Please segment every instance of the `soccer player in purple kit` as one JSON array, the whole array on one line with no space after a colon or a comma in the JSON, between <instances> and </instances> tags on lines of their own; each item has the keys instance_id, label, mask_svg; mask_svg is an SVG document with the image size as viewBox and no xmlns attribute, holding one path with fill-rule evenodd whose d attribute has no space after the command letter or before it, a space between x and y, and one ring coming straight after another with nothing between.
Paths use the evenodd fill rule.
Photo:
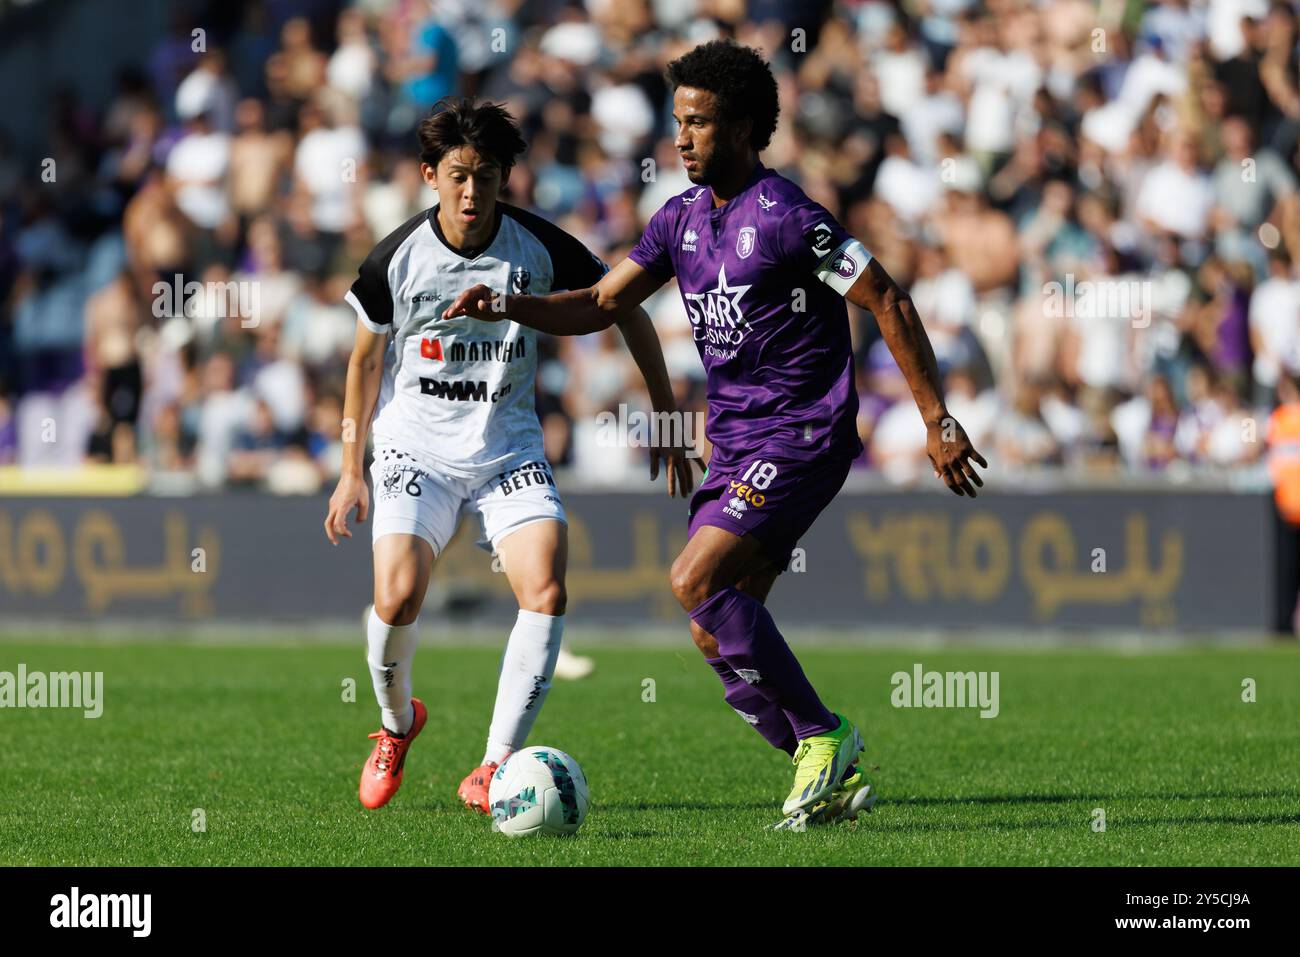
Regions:
<instances>
[{"instance_id":1,"label":"soccer player in purple kit","mask_svg":"<svg viewBox=\"0 0 1300 957\"><path fill-rule=\"evenodd\" d=\"M844 485L852 461L862 453L855 422L858 406L845 298L871 312L908 383L927 428L927 451L937 476L956 494L974 497L982 481L973 464L988 466L945 407L934 353L911 301L866 249L797 186L758 161L777 124L777 82L760 53L725 39L700 45L667 66L678 130L675 142L693 186L658 210L629 256L589 289L544 296L510 296L493 311L493 290L479 285L463 292L444 315L503 318L558 336L603 330L675 276L707 376L708 436L713 448L704 480L690 502L688 543L671 568L671 588L690 618L692 638L720 677L726 701L773 746L791 755L796 775L777 828L796 829L855 817L875 799L857 758L864 745L855 725L825 707L763 604L801 536Z\"/></svg>"}]
</instances>

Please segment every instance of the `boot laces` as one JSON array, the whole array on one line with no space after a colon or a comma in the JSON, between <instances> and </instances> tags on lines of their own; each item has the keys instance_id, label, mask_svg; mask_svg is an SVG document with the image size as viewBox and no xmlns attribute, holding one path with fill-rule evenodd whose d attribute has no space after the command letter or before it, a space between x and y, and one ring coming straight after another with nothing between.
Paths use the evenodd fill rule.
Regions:
<instances>
[{"instance_id":1,"label":"boot laces","mask_svg":"<svg viewBox=\"0 0 1300 957\"><path fill-rule=\"evenodd\" d=\"M394 738L385 731L381 730L370 734L368 738L379 739L378 748L378 753L375 764L377 772L381 774L388 773L396 760L398 739Z\"/></svg>"}]
</instances>

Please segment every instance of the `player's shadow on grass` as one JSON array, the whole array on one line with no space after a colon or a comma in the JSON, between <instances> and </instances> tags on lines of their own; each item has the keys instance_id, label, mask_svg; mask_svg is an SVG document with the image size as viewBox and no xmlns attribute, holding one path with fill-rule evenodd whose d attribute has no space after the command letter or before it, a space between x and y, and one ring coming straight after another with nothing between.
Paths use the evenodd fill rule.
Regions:
<instances>
[{"instance_id":1,"label":"player's shadow on grass","mask_svg":"<svg viewBox=\"0 0 1300 957\"><path fill-rule=\"evenodd\" d=\"M771 799L766 801L741 801L729 802L707 801L656 802L652 801L607 801L601 803L605 807L625 811L661 811L758 810L771 810L775 804Z\"/></svg>"},{"instance_id":2,"label":"player's shadow on grass","mask_svg":"<svg viewBox=\"0 0 1300 957\"><path fill-rule=\"evenodd\" d=\"M980 795L961 797L940 797L920 796L891 798L882 792L881 797L882 806L885 802L897 806L957 806L961 805L1042 804L1145 800L1194 800L1291 798L1300 802L1300 792L1269 790L1265 791L1228 791L1188 793L1107 794L1026 794Z\"/></svg>"},{"instance_id":3,"label":"player's shadow on grass","mask_svg":"<svg viewBox=\"0 0 1300 957\"><path fill-rule=\"evenodd\" d=\"M972 822L968 823L938 822L893 823L876 814L868 823L872 831L900 833L948 833L1006 830L1078 829L1081 825L1078 820ZM1188 815L1152 818L1144 817L1121 821L1112 821L1108 826L1108 831L1112 831L1142 827L1170 825L1276 825L1300 823L1300 813L1292 814L1252 815L1242 816L1214 815L1202 816Z\"/></svg>"}]
</instances>

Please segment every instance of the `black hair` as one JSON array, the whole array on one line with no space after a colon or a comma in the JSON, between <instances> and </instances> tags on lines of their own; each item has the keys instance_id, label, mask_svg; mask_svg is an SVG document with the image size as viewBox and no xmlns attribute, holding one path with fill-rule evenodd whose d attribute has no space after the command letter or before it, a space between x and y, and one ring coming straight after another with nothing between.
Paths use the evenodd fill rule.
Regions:
<instances>
[{"instance_id":1,"label":"black hair","mask_svg":"<svg viewBox=\"0 0 1300 957\"><path fill-rule=\"evenodd\" d=\"M436 103L430 116L420 122L417 131L420 161L436 167L446 153L465 146L471 147L483 157L499 166L503 180L526 147L518 122L502 105L466 97L446 97Z\"/></svg>"},{"instance_id":2,"label":"black hair","mask_svg":"<svg viewBox=\"0 0 1300 957\"><path fill-rule=\"evenodd\" d=\"M723 118L733 121L747 117L752 121L751 146L758 152L766 148L776 127L779 108L777 83L769 65L759 52L729 39L711 41L696 47L667 65L667 78L674 89L684 86L705 90L715 95Z\"/></svg>"}]
</instances>

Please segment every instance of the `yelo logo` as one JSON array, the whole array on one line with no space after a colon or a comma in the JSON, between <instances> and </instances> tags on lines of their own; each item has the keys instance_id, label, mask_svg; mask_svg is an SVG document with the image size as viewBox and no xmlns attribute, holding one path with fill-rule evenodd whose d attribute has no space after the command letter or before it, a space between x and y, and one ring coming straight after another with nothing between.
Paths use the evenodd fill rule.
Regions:
<instances>
[{"instance_id":1,"label":"yelo logo","mask_svg":"<svg viewBox=\"0 0 1300 957\"><path fill-rule=\"evenodd\" d=\"M754 507L761 507L765 501L765 495L760 492L755 491L750 485L736 480L729 480L729 484L731 493L747 502Z\"/></svg>"}]
</instances>

